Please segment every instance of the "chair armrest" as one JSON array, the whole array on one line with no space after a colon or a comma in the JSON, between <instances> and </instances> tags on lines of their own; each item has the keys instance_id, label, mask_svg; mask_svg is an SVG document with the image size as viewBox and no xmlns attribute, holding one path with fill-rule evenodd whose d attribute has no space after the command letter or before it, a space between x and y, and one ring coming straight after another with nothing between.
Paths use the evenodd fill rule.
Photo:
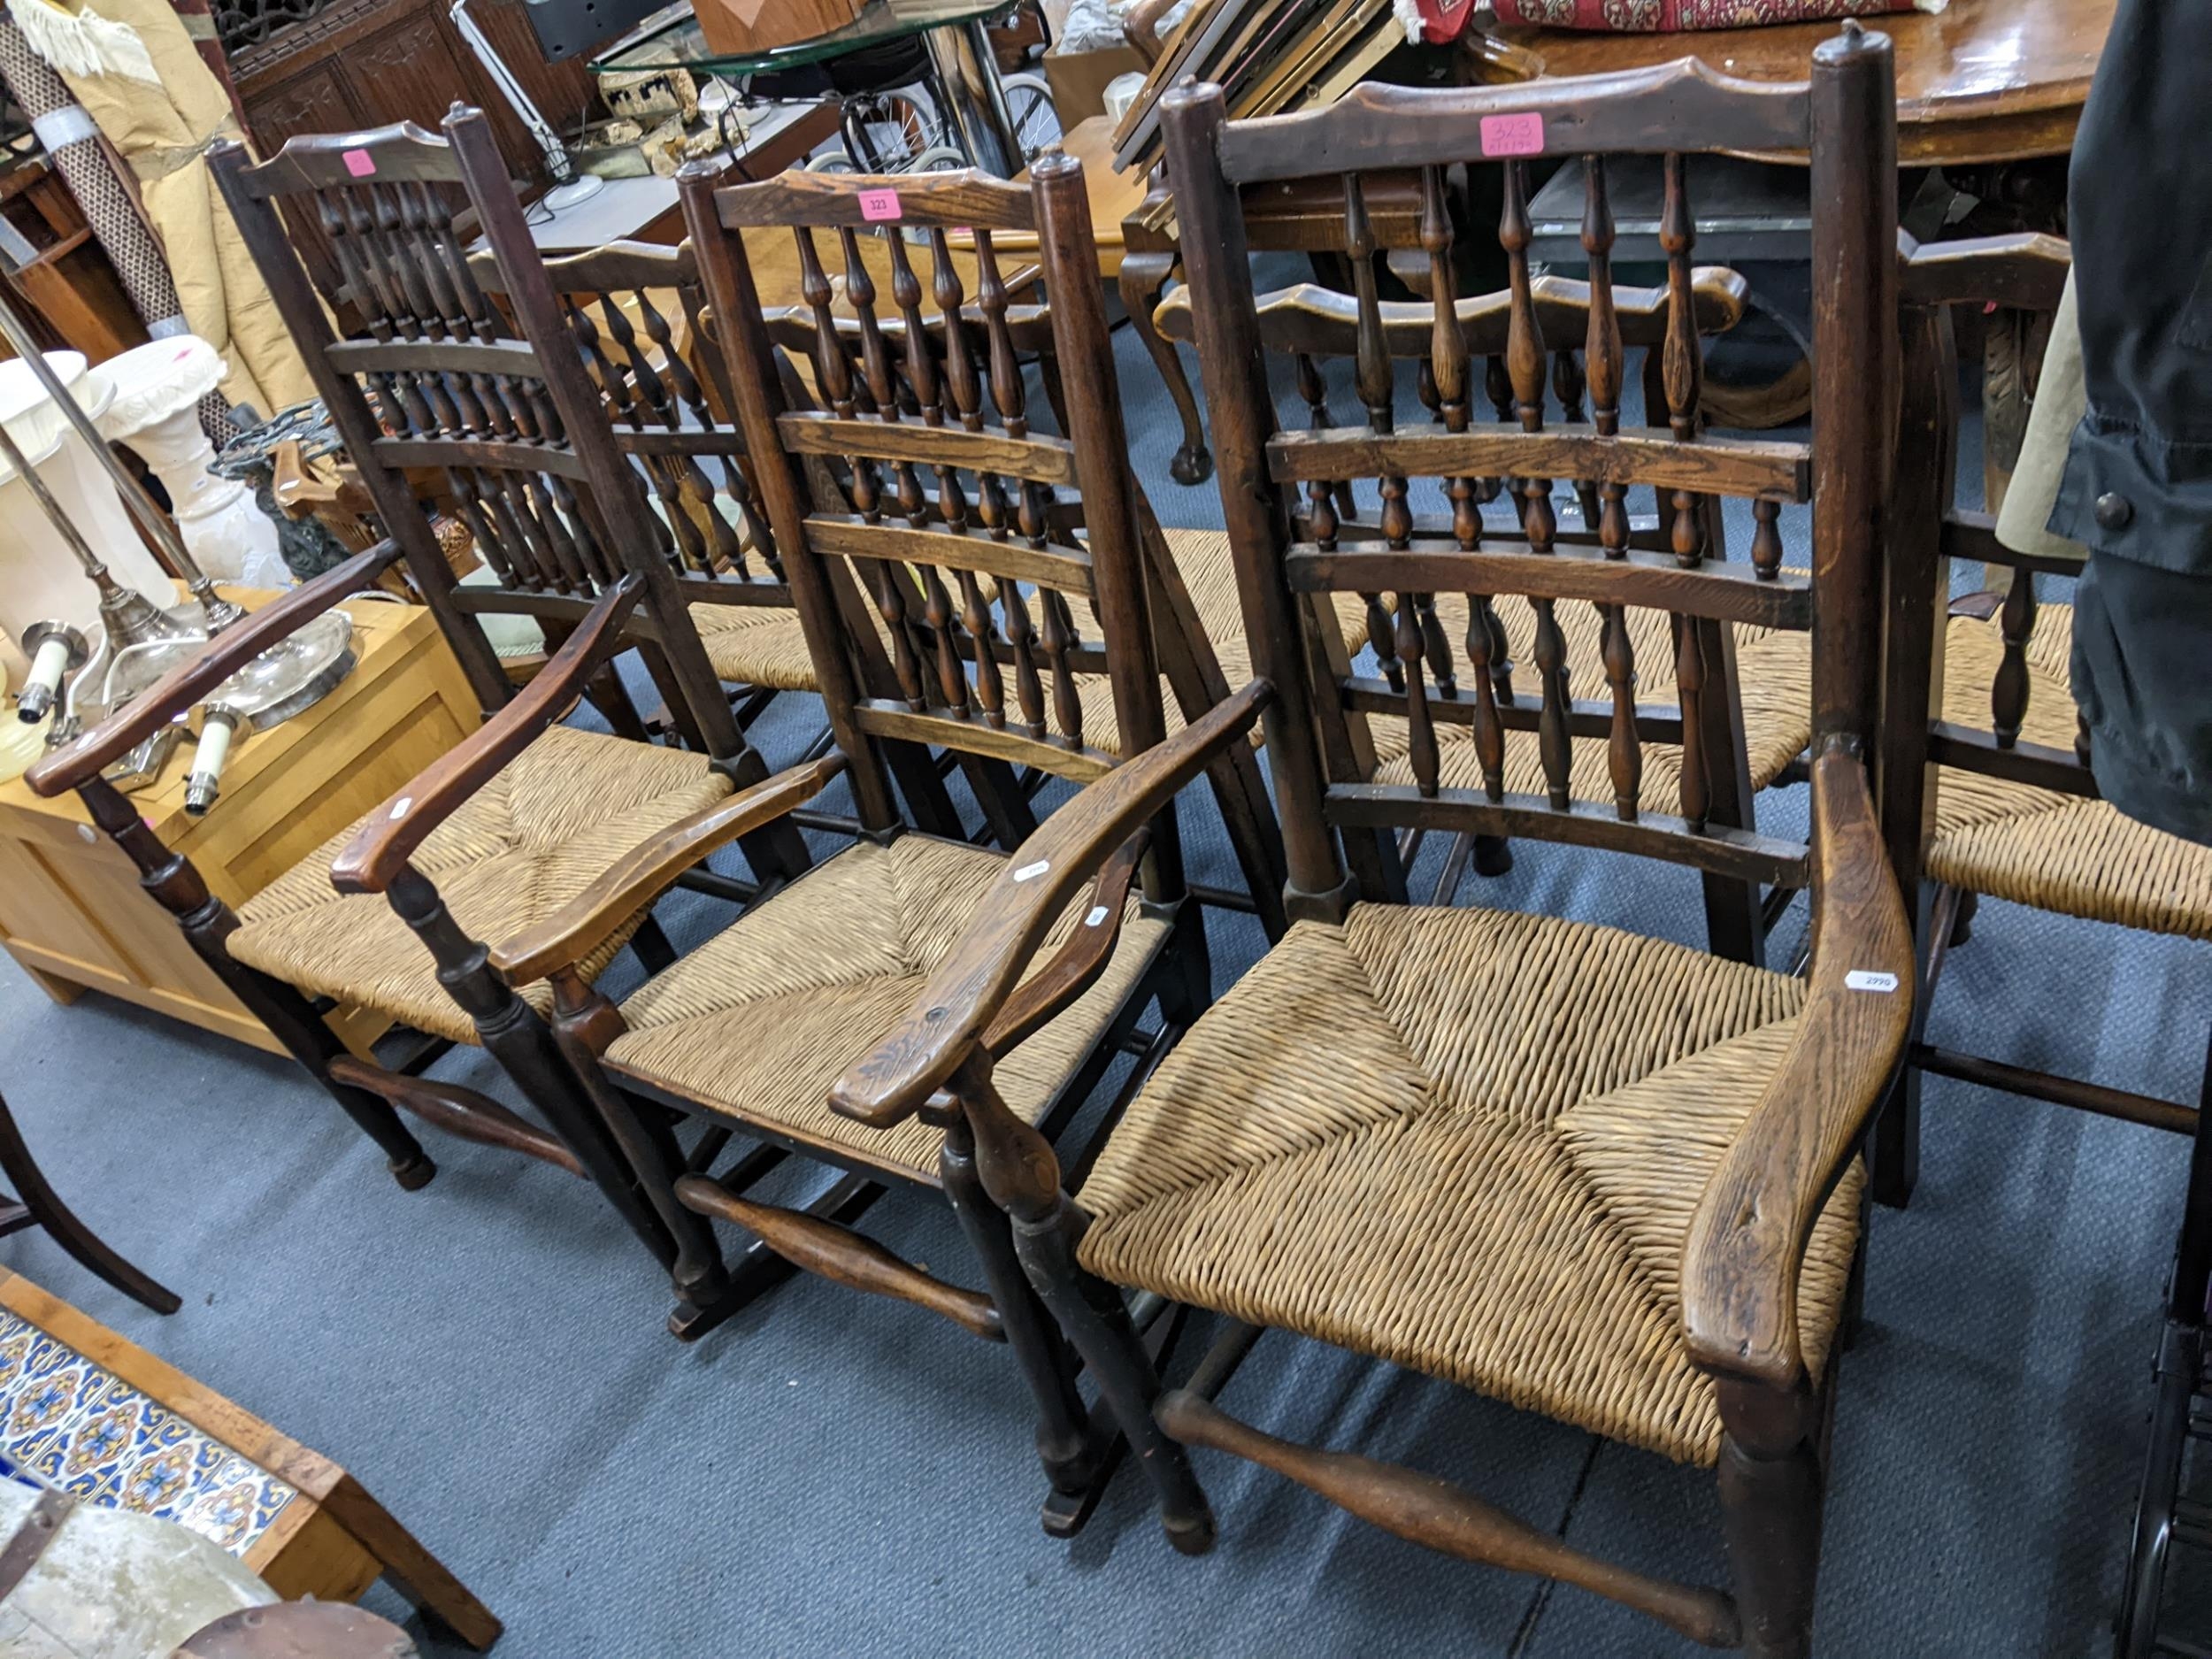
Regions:
<instances>
[{"instance_id":1,"label":"chair armrest","mask_svg":"<svg viewBox=\"0 0 2212 1659\"><path fill-rule=\"evenodd\" d=\"M1005 1055L1091 987L1110 964L1122 929L1129 891L1150 840L1149 827L1141 828L1118 849L1099 872L1084 922L1073 930L1047 967L1020 984L1005 1002L982 1038L983 1047L995 1057Z\"/></svg>"},{"instance_id":2,"label":"chair armrest","mask_svg":"<svg viewBox=\"0 0 2212 1659\"><path fill-rule=\"evenodd\" d=\"M776 820L806 803L847 768L841 751L827 757L772 777L681 819L636 847L558 910L491 951L490 961L515 987L532 983L584 960L633 916L713 851Z\"/></svg>"},{"instance_id":3,"label":"chair armrest","mask_svg":"<svg viewBox=\"0 0 2212 1659\"><path fill-rule=\"evenodd\" d=\"M536 677L501 710L377 810L332 865L332 883L342 894L382 893L430 833L558 718L608 653L621 644L621 627L644 591L641 579L631 573L608 589Z\"/></svg>"},{"instance_id":4,"label":"chair armrest","mask_svg":"<svg viewBox=\"0 0 2212 1659\"><path fill-rule=\"evenodd\" d=\"M1156 65L1167 44L1159 29L1160 21L1177 0L1140 0L1126 15L1125 28L1126 41L1149 67Z\"/></svg>"},{"instance_id":5,"label":"chair armrest","mask_svg":"<svg viewBox=\"0 0 2212 1659\"><path fill-rule=\"evenodd\" d=\"M1795 1310L1798 1278L1812 1228L1889 1087L1907 1043L1916 994L1915 953L1902 898L1879 834L1863 763L1842 747L1831 745L1812 766L1814 847L1821 881L1814 934L1811 980L1798 1033L1780 1067L1707 1184L1686 1238L1679 1278L1685 1332L1693 1360L1708 1370L1786 1389L1796 1384L1802 1370Z\"/></svg>"},{"instance_id":6,"label":"chair armrest","mask_svg":"<svg viewBox=\"0 0 2212 1659\"><path fill-rule=\"evenodd\" d=\"M2019 233L1922 244L1900 232L1900 299L1902 303L1929 306L1961 303L2001 303L2037 311L2057 308L2070 269L2070 248L2067 240L2040 233Z\"/></svg>"},{"instance_id":7,"label":"chair armrest","mask_svg":"<svg viewBox=\"0 0 2212 1659\"><path fill-rule=\"evenodd\" d=\"M40 796L53 796L84 785L161 727L209 695L254 657L370 584L400 555L396 543L387 539L237 621L210 641L203 650L69 744L40 760L26 773L27 783Z\"/></svg>"},{"instance_id":8,"label":"chair armrest","mask_svg":"<svg viewBox=\"0 0 2212 1659\"><path fill-rule=\"evenodd\" d=\"M1137 829L1147 824L1229 743L1241 739L1275 695L1270 683L1256 679L1179 733L1086 787L1060 809L1009 858L960 941L925 987L915 1007L895 1030L830 1089L829 1102L841 1114L882 1128L895 1125L921 1109L969 1055L1009 1001L1031 959L1070 899Z\"/></svg>"}]
</instances>

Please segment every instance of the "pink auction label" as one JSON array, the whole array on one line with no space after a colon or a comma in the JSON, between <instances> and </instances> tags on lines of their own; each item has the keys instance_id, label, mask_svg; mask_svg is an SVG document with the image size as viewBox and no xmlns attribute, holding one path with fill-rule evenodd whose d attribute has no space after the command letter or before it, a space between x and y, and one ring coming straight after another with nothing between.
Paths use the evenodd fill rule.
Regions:
<instances>
[{"instance_id":1,"label":"pink auction label","mask_svg":"<svg viewBox=\"0 0 2212 1659\"><path fill-rule=\"evenodd\" d=\"M342 157L349 173L355 177L371 176L376 173L376 164L373 158L366 150L357 149L344 151ZM1486 124L1485 144L1488 142Z\"/></svg>"},{"instance_id":2,"label":"pink auction label","mask_svg":"<svg viewBox=\"0 0 2212 1659\"><path fill-rule=\"evenodd\" d=\"M902 209L899 195L895 189L883 188L859 191L858 199L863 219L871 223L901 220L902 217Z\"/></svg>"},{"instance_id":3,"label":"pink auction label","mask_svg":"<svg viewBox=\"0 0 2212 1659\"><path fill-rule=\"evenodd\" d=\"M1506 157L1540 155L1545 148L1543 116L1537 112L1483 117L1479 124L1479 138L1482 153L1486 157Z\"/></svg>"}]
</instances>

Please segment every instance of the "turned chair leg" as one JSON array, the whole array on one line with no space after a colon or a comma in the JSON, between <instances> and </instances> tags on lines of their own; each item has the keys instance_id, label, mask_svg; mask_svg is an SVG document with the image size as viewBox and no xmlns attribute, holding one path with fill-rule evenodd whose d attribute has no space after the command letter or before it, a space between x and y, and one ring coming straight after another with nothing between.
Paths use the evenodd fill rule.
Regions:
<instances>
[{"instance_id":1,"label":"turned chair leg","mask_svg":"<svg viewBox=\"0 0 2212 1659\"><path fill-rule=\"evenodd\" d=\"M388 884L387 902L432 952L441 984L472 1020L481 1043L557 1136L576 1156L587 1176L664 1268L673 1265L677 1248L666 1225L639 1188L634 1169L589 1099L549 1025L489 964L488 949L467 934L451 917L432 881L408 865Z\"/></svg>"},{"instance_id":2,"label":"turned chair leg","mask_svg":"<svg viewBox=\"0 0 2212 1659\"><path fill-rule=\"evenodd\" d=\"M1735 1600L1741 1618L1744 1651L1761 1659L1809 1659L1822 1517L1823 1479L1818 1451L1821 1417L1820 1400L1809 1390L1788 1394L1748 1384L1723 1381L1720 1386L1724 1437L1717 1476Z\"/></svg>"},{"instance_id":3,"label":"turned chair leg","mask_svg":"<svg viewBox=\"0 0 2212 1659\"><path fill-rule=\"evenodd\" d=\"M1056 1493L1071 1495L1085 1493L1098 1478L1110 1444L1094 1432L1075 1381L1071 1354L1023 1272L1006 1217L987 1199L976 1168L972 1135L964 1118L957 1118L948 1130L940 1161L943 1190L979 1262L1015 1359L1034 1399L1038 1414L1036 1448L1048 1482Z\"/></svg>"},{"instance_id":4,"label":"turned chair leg","mask_svg":"<svg viewBox=\"0 0 2212 1659\"><path fill-rule=\"evenodd\" d=\"M247 967L228 954L227 941L240 926L236 915L208 887L188 858L163 845L135 807L104 779L96 779L78 791L91 817L141 872L141 887L175 918L188 944L216 975L321 1085L360 1130L385 1154L389 1172L403 1190L419 1190L435 1175L435 1165L387 1102L367 1091L341 1084L331 1075L330 1064L348 1050L297 988Z\"/></svg>"},{"instance_id":5,"label":"turned chair leg","mask_svg":"<svg viewBox=\"0 0 2212 1659\"><path fill-rule=\"evenodd\" d=\"M1082 1217L1063 1193L1052 1210L1034 1218L1012 1218L1015 1248L1032 1283L1079 1352L1152 1486L1164 1530L1173 1547L1183 1555L1202 1555L1212 1548L1215 1520L1183 1447L1161 1430L1152 1416L1162 1390L1156 1373L1118 1291L1082 1269L1074 1256Z\"/></svg>"}]
</instances>

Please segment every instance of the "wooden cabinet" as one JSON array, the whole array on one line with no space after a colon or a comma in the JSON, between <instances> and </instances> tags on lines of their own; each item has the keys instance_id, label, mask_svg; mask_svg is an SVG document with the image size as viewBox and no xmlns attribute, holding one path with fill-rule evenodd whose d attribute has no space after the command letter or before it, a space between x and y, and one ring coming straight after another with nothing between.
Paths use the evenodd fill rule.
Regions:
<instances>
[{"instance_id":1,"label":"wooden cabinet","mask_svg":"<svg viewBox=\"0 0 2212 1659\"><path fill-rule=\"evenodd\" d=\"M541 152L447 15L449 0L341 0L316 15L231 57L232 72L256 146L265 157L295 135L357 131L409 119L434 133L455 101L485 109L511 175L520 181L543 179ZM547 65L522 6L512 0L472 0L471 14L556 131L571 134L595 100L594 79L579 60ZM319 284L332 292L340 283L320 230L295 223L292 228Z\"/></svg>"},{"instance_id":2,"label":"wooden cabinet","mask_svg":"<svg viewBox=\"0 0 2212 1659\"><path fill-rule=\"evenodd\" d=\"M249 737L234 749L215 810L198 820L184 814L181 797L193 749L182 744L156 784L130 797L165 844L190 856L211 892L235 908L419 774L480 723L479 706L427 611L362 598L343 607L355 618L357 668L330 696L292 721ZM72 1002L87 989L102 991L274 1053L278 1041L235 1000L185 941L174 919L142 890L132 863L92 826L74 794L42 801L19 779L0 784L0 943L57 1002ZM383 1017L344 1007L329 1016L334 1027L359 1053L387 1027ZM249 605L269 595L235 595Z\"/></svg>"}]
</instances>

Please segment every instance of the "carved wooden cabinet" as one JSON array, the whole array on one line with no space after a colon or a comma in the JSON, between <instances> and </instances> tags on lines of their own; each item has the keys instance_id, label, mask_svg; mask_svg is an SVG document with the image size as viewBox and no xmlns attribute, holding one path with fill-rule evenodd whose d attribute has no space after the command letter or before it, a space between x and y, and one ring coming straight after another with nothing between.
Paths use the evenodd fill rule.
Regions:
<instances>
[{"instance_id":1,"label":"carved wooden cabinet","mask_svg":"<svg viewBox=\"0 0 2212 1659\"><path fill-rule=\"evenodd\" d=\"M294 135L356 131L407 119L434 132L456 100L486 109L511 175L523 181L542 179L541 153L447 15L449 0L339 0L305 21L287 25L265 41L232 52L232 70L255 143L265 157ZM547 65L522 6L512 0L472 0L471 14L549 122L565 135L595 99L593 78L579 60ZM319 284L337 286L326 244L317 228L295 225L303 252Z\"/></svg>"}]
</instances>

